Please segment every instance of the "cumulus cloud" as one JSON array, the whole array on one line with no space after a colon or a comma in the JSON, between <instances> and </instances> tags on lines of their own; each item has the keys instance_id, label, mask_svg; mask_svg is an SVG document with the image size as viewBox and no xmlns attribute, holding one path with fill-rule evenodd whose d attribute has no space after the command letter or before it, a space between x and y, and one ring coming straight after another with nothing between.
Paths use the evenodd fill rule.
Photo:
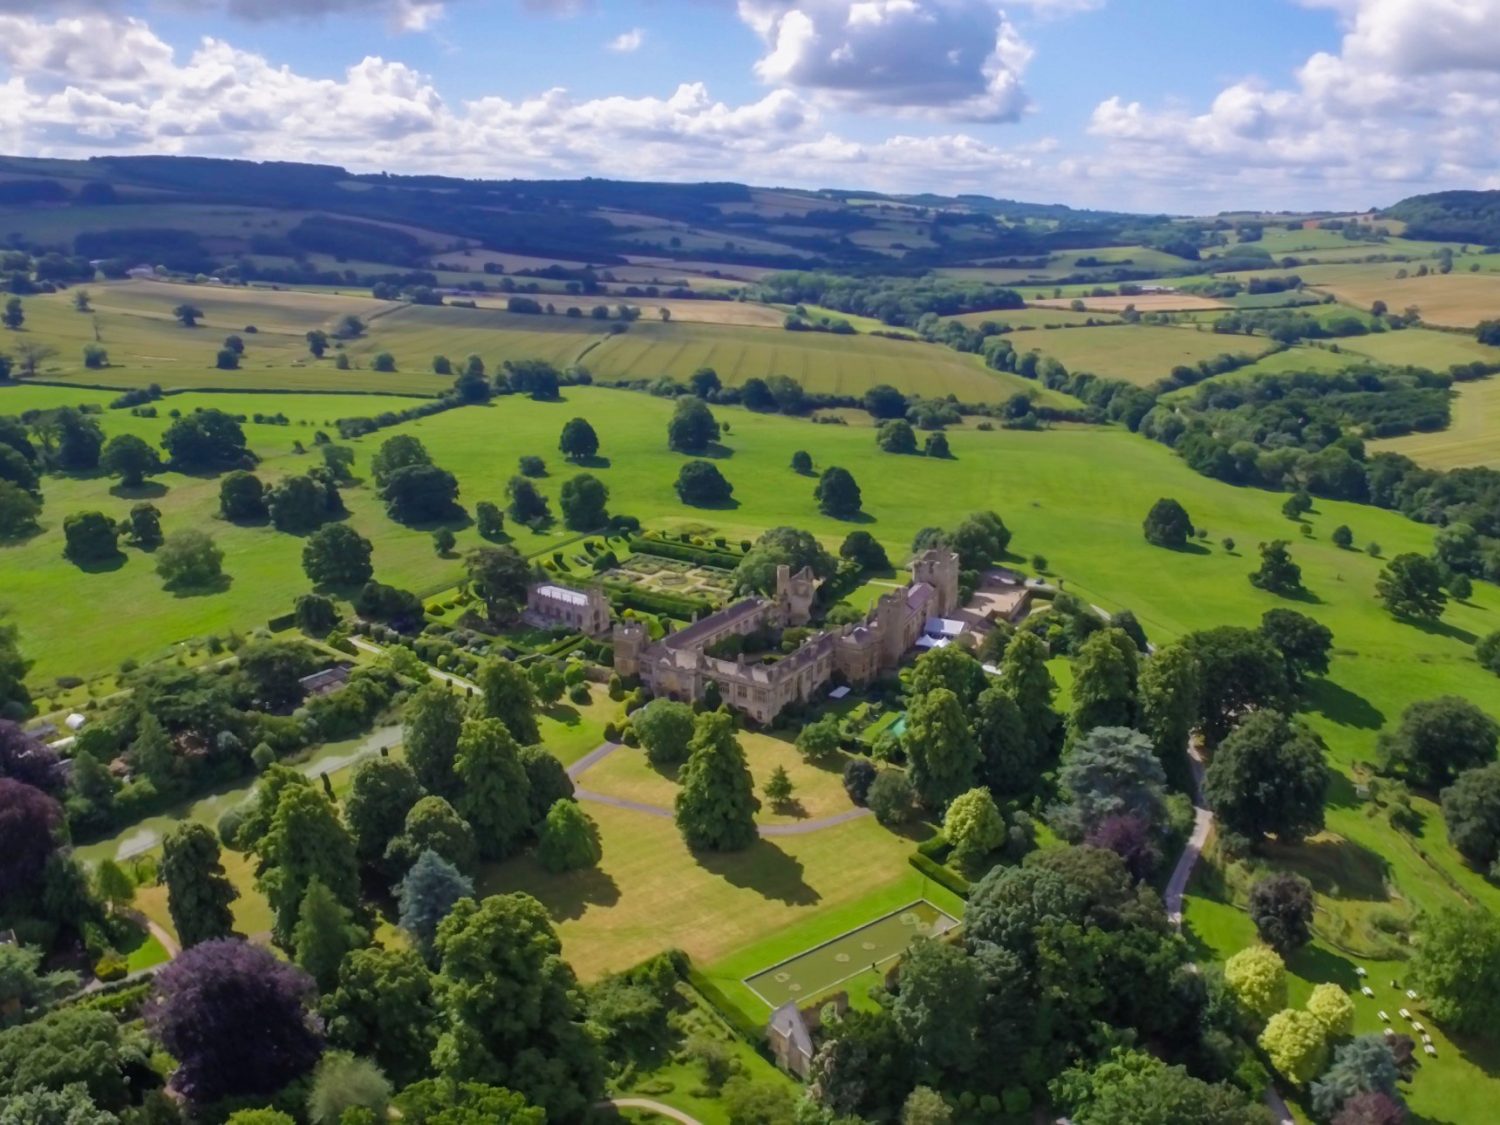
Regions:
<instances>
[{"instance_id":1,"label":"cumulus cloud","mask_svg":"<svg viewBox=\"0 0 1500 1125\"><path fill-rule=\"evenodd\" d=\"M622 53L631 53L639 49L643 43L645 34L641 28L633 28L617 36L606 45L609 50Z\"/></svg>"},{"instance_id":2,"label":"cumulus cloud","mask_svg":"<svg viewBox=\"0 0 1500 1125\"><path fill-rule=\"evenodd\" d=\"M1205 109L1153 108L1114 95L1093 111L1089 131L1146 173L1168 179L1195 176L1206 189L1219 190L1227 180L1244 180L1247 190L1266 187L1266 176L1324 191L1342 191L1351 205L1372 201L1352 193L1377 192L1383 199L1404 193L1408 186L1442 182L1475 186L1491 182L1500 168L1500 151L1492 141L1500 130L1500 0L1305 0L1308 5L1336 10L1345 29L1338 53L1314 52L1284 86L1249 78L1224 87Z\"/></svg>"},{"instance_id":3,"label":"cumulus cloud","mask_svg":"<svg viewBox=\"0 0 1500 1125\"><path fill-rule=\"evenodd\" d=\"M767 52L755 63L755 74L768 84L804 90L840 108L983 122L1016 121L1028 105L1021 78L1032 52L994 0L737 0L740 17L762 38Z\"/></svg>"},{"instance_id":4,"label":"cumulus cloud","mask_svg":"<svg viewBox=\"0 0 1500 1125\"><path fill-rule=\"evenodd\" d=\"M742 105L717 100L703 83L683 83L664 95L581 98L560 87L517 99L490 96L458 103L446 102L428 76L400 62L367 56L336 78L313 78L212 37L179 54L141 19L95 15L46 21L24 16L0 16L0 151L70 157L103 152L152 152L338 163L353 168L479 176L585 175L684 180L727 177L802 186L853 181L895 191L931 187L938 172L945 186L1013 192L1037 181L1040 150L1002 150L963 133L926 137L899 135L875 142L853 141L831 132L818 106L794 89L778 88Z\"/></svg>"}]
</instances>

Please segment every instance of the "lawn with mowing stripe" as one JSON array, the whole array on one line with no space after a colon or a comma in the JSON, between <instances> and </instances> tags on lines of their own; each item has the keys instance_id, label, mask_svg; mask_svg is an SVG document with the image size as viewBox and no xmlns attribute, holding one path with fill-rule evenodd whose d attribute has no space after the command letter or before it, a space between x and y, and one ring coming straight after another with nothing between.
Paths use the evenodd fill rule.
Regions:
<instances>
[{"instance_id":1,"label":"lawn with mowing stripe","mask_svg":"<svg viewBox=\"0 0 1500 1125\"><path fill-rule=\"evenodd\" d=\"M863 335L839 335L737 326L667 324L639 322L627 333L609 337L582 360L596 378L653 380L665 375L684 381L697 367L712 366L727 385L740 385L750 378L785 373L813 392L857 396L882 382L930 398L952 394L967 402L998 402L1019 391L1037 391L1036 385L1007 373L988 370L977 356L962 354L938 345ZM1043 401L1054 401L1044 392Z\"/></svg>"},{"instance_id":2,"label":"lawn with mowing stripe","mask_svg":"<svg viewBox=\"0 0 1500 1125\"><path fill-rule=\"evenodd\" d=\"M822 940L809 936L780 954L776 948L790 931L828 928L828 937L921 897L921 878L905 862L913 844L866 817L805 835L761 840L742 852L694 854L687 849L671 819L588 802L583 807L600 827L604 856L598 868L550 876L528 855L484 868L477 884L482 894L523 891L537 897L548 910L561 938L565 955L585 981L631 966L666 948L681 948L717 979L719 962L748 951L756 969ZM733 976L736 984L753 969L745 967Z\"/></svg>"},{"instance_id":3,"label":"lawn with mowing stripe","mask_svg":"<svg viewBox=\"0 0 1500 1125\"><path fill-rule=\"evenodd\" d=\"M745 751L761 806L756 822L767 825L790 825L845 813L854 808L842 784L842 772L849 756L841 752L824 761L806 762L790 741L761 733L741 732L738 737ZM578 784L591 791L671 809L679 789L675 767L654 767L641 749L624 746L585 772ZM778 767L785 769L794 786L793 798L784 807L773 807L763 794L766 782Z\"/></svg>"}]
</instances>

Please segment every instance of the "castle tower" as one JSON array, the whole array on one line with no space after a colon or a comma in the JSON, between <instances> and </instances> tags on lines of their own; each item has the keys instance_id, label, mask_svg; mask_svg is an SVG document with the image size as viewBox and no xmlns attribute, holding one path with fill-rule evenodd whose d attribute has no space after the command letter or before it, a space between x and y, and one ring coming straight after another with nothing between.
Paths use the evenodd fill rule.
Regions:
<instances>
[{"instance_id":1,"label":"castle tower","mask_svg":"<svg viewBox=\"0 0 1500 1125\"><path fill-rule=\"evenodd\" d=\"M878 643L881 649L880 667L884 669L893 668L899 664L906 647L903 628L906 612L905 597L900 593L889 593L880 597L877 602L873 619L878 633Z\"/></svg>"},{"instance_id":2,"label":"castle tower","mask_svg":"<svg viewBox=\"0 0 1500 1125\"><path fill-rule=\"evenodd\" d=\"M911 568L914 582L925 582L934 588L935 594L933 608L935 616L948 616L959 608L959 559L956 553L943 549L934 549L923 552L912 561Z\"/></svg>"},{"instance_id":3,"label":"castle tower","mask_svg":"<svg viewBox=\"0 0 1500 1125\"><path fill-rule=\"evenodd\" d=\"M614 668L623 679L639 674L642 653L648 642L648 634L643 625L631 622L621 622L614 627L613 636Z\"/></svg>"},{"instance_id":4,"label":"castle tower","mask_svg":"<svg viewBox=\"0 0 1500 1125\"><path fill-rule=\"evenodd\" d=\"M811 619L811 610L816 587L815 579L809 567L805 567L793 575L788 565L782 564L777 566L776 589L776 598L784 624L792 626L803 626Z\"/></svg>"}]
</instances>

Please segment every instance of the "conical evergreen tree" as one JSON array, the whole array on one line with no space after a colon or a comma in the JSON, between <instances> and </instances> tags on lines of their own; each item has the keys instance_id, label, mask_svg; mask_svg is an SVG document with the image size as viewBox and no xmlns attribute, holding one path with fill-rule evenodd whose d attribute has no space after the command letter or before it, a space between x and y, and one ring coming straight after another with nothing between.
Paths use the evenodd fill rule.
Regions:
<instances>
[{"instance_id":1,"label":"conical evergreen tree","mask_svg":"<svg viewBox=\"0 0 1500 1125\"><path fill-rule=\"evenodd\" d=\"M676 822L687 845L694 850L734 851L749 847L757 838L754 816L761 805L753 792L753 781L743 750L734 735L733 717L723 712L709 712L698 717L689 757L680 775L681 787L676 799Z\"/></svg>"}]
</instances>

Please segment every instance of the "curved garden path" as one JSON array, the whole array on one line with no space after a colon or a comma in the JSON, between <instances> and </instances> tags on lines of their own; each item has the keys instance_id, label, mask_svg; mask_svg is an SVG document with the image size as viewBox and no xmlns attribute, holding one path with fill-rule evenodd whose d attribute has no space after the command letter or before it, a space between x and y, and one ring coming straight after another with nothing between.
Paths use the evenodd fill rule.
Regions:
<instances>
[{"instance_id":1,"label":"curved garden path","mask_svg":"<svg viewBox=\"0 0 1500 1125\"><path fill-rule=\"evenodd\" d=\"M757 831L762 838L796 836L803 835L872 815L868 808L853 808L843 812L819 818L786 824L757 826ZM577 799L629 810L662 818L674 818L674 810L665 807L602 793L578 786L574 794ZM624 745L617 742L605 742L567 768L568 777L576 782L591 768Z\"/></svg>"},{"instance_id":2,"label":"curved garden path","mask_svg":"<svg viewBox=\"0 0 1500 1125\"><path fill-rule=\"evenodd\" d=\"M607 1107L642 1109L673 1120L683 1125L702 1125L698 1120L687 1114L663 1103L651 1099L631 1097L624 1097L605 1100L595 1104L600 1108Z\"/></svg>"}]
</instances>

